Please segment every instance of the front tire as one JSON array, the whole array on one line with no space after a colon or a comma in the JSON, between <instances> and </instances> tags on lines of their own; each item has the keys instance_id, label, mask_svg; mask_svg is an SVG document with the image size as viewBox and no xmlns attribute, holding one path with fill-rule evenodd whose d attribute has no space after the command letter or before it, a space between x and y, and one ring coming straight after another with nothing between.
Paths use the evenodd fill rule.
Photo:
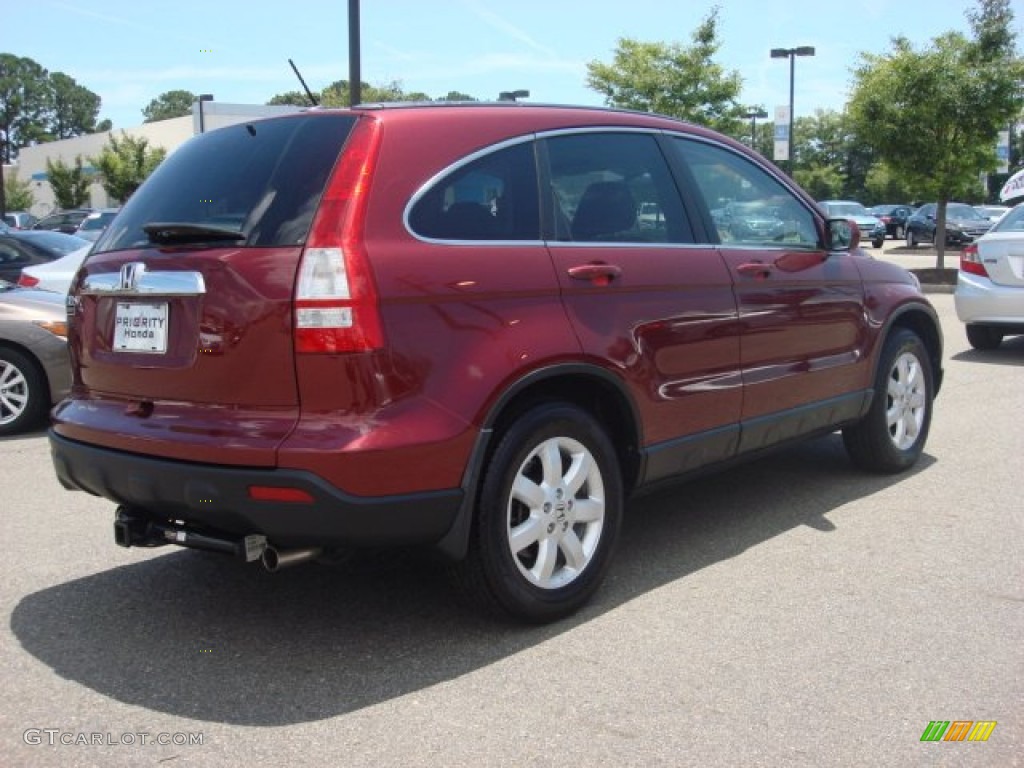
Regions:
<instances>
[{"instance_id":1,"label":"front tire","mask_svg":"<svg viewBox=\"0 0 1024 768\"><path fill-rule=\"evenodd\" d=\"M45 376L34 360L19 351L8 348L0 348L0 436L13 434L27 430L41 423L47 414L50 405L49 390Z\"/></svg>"},{"instance_id":2,"label":"front tire","mask_svg":"<svg viewBox=\"0 0 1024 768\"><path fill-rule=\"evenodd\" d=\"M884 243L884 238L877 238L872 241L872 246L877 249L882 247Z\"/></svg>"},{"instance_id":3,"label":"front tire","mask_svg":"<svg viewBox=\"0 0 1024 768\"><path fill-rule=\"evenodd\" d=\"M880 359L870 409L860 422L843 430L844 444L854 463L866 470L889 474L904 471L917 462L926 441L930 425L934 392L931 362L920 338L907 328L897 328L886 339Z\"/></svg>"},{"instance_id":4,"label":"front tire","mask_svg":"<svg viewBox=\"0 0 1024 768\"><path fill-rule=\"evenodd\" d=\"M992 350L999 347L1003 339L1004 334L995 328L990 326L975 324L968 324L966 327L966 333L968 340L972 347L978 350Z\"/></svg>"},{"instance_id":5,"label":"front tire","mask_svg":"<svg viewBox=\"0 0 1024 768\"><path fill-rule=\"evenodd\" d=\"M917 239L915 232L910 228L906 228L906 243L908 248L915 249L918 245L919 241Z\"/></svg>"},{"instance_id":6,"label":"front tire","mask_svg":"<svg viewBox=\"0 0 1024 768\"><path fill-rule=\"evenodd\" d=\"M531 623L549 622L568 616L587 602L599 586L609 566L621 524L623 497L621 474L614 447L600 425L586 412L568 403L549 403L533 408L518 418L505 432L486 467L467 557L454 571L460 588L474 603L489 610Z\"/></svg>"}]
</instances>

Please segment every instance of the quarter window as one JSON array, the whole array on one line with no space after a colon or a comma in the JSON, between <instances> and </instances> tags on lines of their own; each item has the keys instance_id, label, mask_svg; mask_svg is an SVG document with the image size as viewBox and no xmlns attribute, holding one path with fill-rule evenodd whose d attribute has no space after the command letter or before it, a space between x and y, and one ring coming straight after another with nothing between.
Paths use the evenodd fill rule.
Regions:
<instances>
[{"instance_id":1,"label":"quarter window","mask_svg":"<svg viewBox=\"0 0 1024 768\"><path fill-rule=\"evenodd\" d=\"M414 205L409 215L409 226L415 234L431 239L469 241L540 241L536 169L532 142L524 142L494 152L458 168L428 190Z\"/></svg>"},{"instance_id":2,"label":"quarter window","mask_svg":"<svg viewBox=\"0 0 1024 768\"><path fill-rule=\"evenodd\" d=\"M720 242L731 245L755 245L761 247L774 244L787 247L818 247L819 236L813 215L787 188L763 169L741 156L722 147L698 141L676 138L673 145L689 168L710 213Z\"/></svg>"}]
</instances>

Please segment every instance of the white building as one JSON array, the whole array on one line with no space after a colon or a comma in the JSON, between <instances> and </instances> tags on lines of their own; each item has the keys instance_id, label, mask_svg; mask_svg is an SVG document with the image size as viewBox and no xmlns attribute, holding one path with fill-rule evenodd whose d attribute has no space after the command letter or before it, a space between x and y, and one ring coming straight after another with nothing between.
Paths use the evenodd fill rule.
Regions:
<instances>
[{"instance_id":1,"label":"white building","mask_svg":"<svg viewBox=\"0 0 1024 768\"><path fill-rule=\"evenodd\" d=\"M91 158L99 155L112 133L120 139L122 132L127 136L147 139L151 148L165 148L169 154L197 133L255 119L299 111L300 107L228 104L210 101L193 104L193 115L143 124L136 127L97 133L69 139L44 143L20 149L17 164L4 166L5 179L16 175L19 180L30 182L35 204L30 212L40 218L56 210L55 197L47 180L46 163L60 160L72 167L77 156L81 156L85 167L92 169ZM96 182L91 185L88 207L99 208L117 205L119 201L111 201L101 184Z\"/></svg>"}]
</instances>

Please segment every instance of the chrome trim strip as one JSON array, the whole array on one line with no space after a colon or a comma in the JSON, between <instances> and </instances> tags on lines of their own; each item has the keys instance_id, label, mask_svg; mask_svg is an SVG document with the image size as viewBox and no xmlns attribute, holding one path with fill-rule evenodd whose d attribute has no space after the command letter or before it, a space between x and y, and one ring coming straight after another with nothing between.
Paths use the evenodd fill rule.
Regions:
<instances>
[{"instance_id":1,"label":"chrome trim strip","mask_svg":"<svg viewBox=\"0 0 1024 768\"><path fill-rule=\"evenodd\" d=\"M205 281L201 273L193 271L144 271L138 278L133 287L122 288L122 272L99 273L86 276L79 293L85 295L121 295L198 296L206 293Z\"/></svg>"}]
</instances>

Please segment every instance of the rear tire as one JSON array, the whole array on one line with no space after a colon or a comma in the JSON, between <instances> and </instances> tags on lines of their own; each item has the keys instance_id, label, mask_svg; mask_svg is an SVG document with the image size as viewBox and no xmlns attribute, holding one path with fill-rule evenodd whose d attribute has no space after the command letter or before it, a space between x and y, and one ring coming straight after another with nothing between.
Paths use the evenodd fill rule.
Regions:
<instances>
[{"instance_id":1,"label":"rear tire","mask_svg":"<svg viewBox=\"0 0 1024 768\"><path fill-rule=\"evenodd\" d=\"M600 585L609 566L621 524L623 496L621 475L614 447L600 425L586 412L568 403L551 403L537 406L516 419L501 438L485 470L467 558L456 566L454 573L458 587L476 606L530 623L550 622L570 615L587 602Z\"/></svg>"},{"instance_id":2,"label":"rear tire","mask_svg":"<svg viewBox=\"0 0 1024 768\"><path fill-rule=\"evenodd\" d=\"M0 348L0 436L13 434L27 430L42 423L50 407L49 389L45 375L33 359L17 350L6 348Z\"/></svg>"},{"instance_id":3,"label":"rear tire","mask_svg":"<svg viewBox=\"0 0 1024 768\"><path fill-rule=\"evenodd\" d=\"M905 230L902 225L898 225L895 231L895 235L894 239L899 240L904 239L905 235Z\"/></svg>"},{"instance_id":4,"label":"rear tire","mask_svg":"<svg viewBox=\"0 0 1024 768\"><path fill-rule=\"evenodd\" d=\"M926 442L930 425L934 392L931 363L924 345L916 334L906 328L897 328L886 339L880 359L870 409L860 422L843 430L844 444L854 463L866 470L889 474L904 471L916 463Z\"/></svg>"},{"instance_id":5,"label":"rear tire","mask_svg":"<svg viewBox=\"0 0 1024 768\"><path fill-rule=\"evenodd\" d=\"M978 350L992 350L998 348L1003 340L1004 334L994 327L990 326L975 324L968 324L966 327L966 333L968 340L972 347Z\"/></svg>"}]
</instances>

